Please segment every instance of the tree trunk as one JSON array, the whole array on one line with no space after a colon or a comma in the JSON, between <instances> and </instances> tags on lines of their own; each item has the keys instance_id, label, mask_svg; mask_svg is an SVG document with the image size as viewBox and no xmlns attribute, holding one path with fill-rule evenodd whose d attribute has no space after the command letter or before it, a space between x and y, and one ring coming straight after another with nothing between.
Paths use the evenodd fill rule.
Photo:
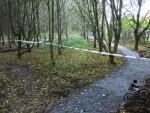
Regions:
<instances>
[{"instance_id":1,"label":"tree trunk","mask_svg":"<svg viewBox=\"0 0 150 113\"><path fill-rule=\"evenodd\" d=\"M41 46L39 44L39 37L37 35L37 47Z\"/></svg>"},{"instance_id":2,"label":"tree trunk","mask_svg":"<svg viewBox=\"0 0 150 113\"><path fill-rule=\"evenodd\" d=\"M51 42L50 46L51 60L53 67L55 65L54 56L53 45L52 45L54 37L54 21L55 23L54 18L54 12L55 14L54 9L54 0L52 0L52 12L51 10L52 16L52 36L50 42ZM50 13L50 12L49 11L49 13ZM50 22L50 19L49 20Z\"/></svg>"},{"instance_id":3,"label":"tree trunk","mask_svg":"<svg viewBox=\"0 0 150 113\"><path fill-rule=\"evenodd\" d=\"M54 67L55 65L54 56L53 45L51 42L50 47L50 52L51 62Z\"/></svg>"},{"instance_id":4,"label":"tree trunk","mask_svg":"<svg viewBox=\"0 0 150 113\"><path fill-rule=\"evenodd\" d=\"M37 42L39 42L39 37L41 40L40 28L40 24L39 11L39 2L38 0L38 5L36 9L37 10L36 14L37 18L37 28L38 26L37 30L38 34L37 32ZM37 47L39 47L39 43L37 43Z\"/></svg>"},{"instance_id":5,"label":"tree trunk","mask_svg":"<svg viewBox=\"0 0 150 113\"><path fill-rule=\"evenodd\" d=\"M18 59L21 59L21 45L22 45L21 41L18 41L18 54L17 52ZM21 34L18 35L18 40L21 40Z\"/></svg>"},{"instance_id":6,"label":"tree trunk","mask_svg":"<svg viewBox=\"0 0 150 113\"><path fill-rule=\"evenodd\" d=\"M99 51L102 52L102 49L101 42L102 41L98 40L99 47Z\"/></svg>"},{"instance_id":7,"label":"tree trunk","mask_svg":"<svg viewBox=\"0 0 150 113\"><path fill-rule=\"evenodd\" d=\"M86 25L84 20L83 19L82 28L82 35L85 40L86 38Z\"/></svg>"},{"instance_id":8,"label":"tree trunk","mask_svg":"<svg viewBox=\"0 0 150 113\"><path fill-rule=\"evenodd\" d=\"M86 25L86 39L88 42L89 36L88 25L87 27Z\"/></svg>"},{"instance_id":9,"label":"tree trunk","mask_svg":"<svg viewBox=\"0 0 150 113\"><path fill-rule=\"evenodd\" d=\"M30 44L27 44L27 52L31 52L31 49Z\"/></svg>"},{"instance_id":10,"label":"tree trunk","mask_svg":"<svg viewBox=\"0 0 150 113\"><path fill-rule=\"evenodd\" d=\"M58 45L62 45L61 34L61 13L60 6L60 2L61 1L57 0L57 17L58 27L57 25L58 31ZM61 55L62 54L61 50L61 46L58 46L58 54Z\"/></svg>"},{"instance_id":11,"label":"tree trunk","mask_svg":"<svg viewBox=\"0 0 150 113\"><path fill-rule=\"evenodd\" d=\"M4 37L1 27L0 29L0 40L3 46L5 45Z\"/></svg>"},{"instance_id":12,"label":"tree trunk","mask_svg":"<svg viewBox=\"0 0 150 113\"><path fill-rule=\"evenodd\" d=\"M63 47L59 46L58 47L58 54L61 55L62 53L61 48ZM61 40L61 36L59 35L58 41L58 45L62 45L61 41L62 42Z\"/></svg>"},{"instance_id":13,"label":"tree trunk","mask_svg":"<svg viewBox=\"0 0 150 113\"><path fill-rule=\"evenodd\" d=\"M68 28L66 26L65 31L66 39L67 41L69 37L68 34Z\"/></svg>"},{"instance_id":14,"label":"tree trunk","mask_svg":"<svg viewBox=\"0 0 150 113\"><path fill-rule=\"evenodd\" d=\"M138 48L139 44L139 37L137 36L135 36L135 43L134 48L137 52L139 50L139 46Z\"/></svg>"},{"instance_id":15,"label":"tree trunk","mask_svg":"<svg viewBox=\"0 0 150 113\"><path fill-rule=\"evenodd\" d=\"M49 49L50 47L50 53L51 63L54 67L55 64L54 57L53 45L54 33L54 0L50 1L48 0L47 1L48 15L49 22L48 26L49 24L49 38L50 44ZM50 10L50 2L51 2L51 6L52 6Z\"/></svg>"},{"instance_id":16,"label":"tree trunk","mask_svg":"<svg viewBox=\"0 0 150 113\"><path fill-rule=\"evenodd\" d=\"M97 2L98 1L94 0L94 5L93 3L94 6L92 7L96 7L94 9L95 15L94 13L95 17L95 21L97 34L98 38L99 46L99 51L102 52L103 40L101 38L99 25L99 21L98 12Z\"/></svg>"},{"instance_id":17,"label":"tree trunk","mask_svg":"<svg viewBox=\"0 0 150 113\"><path fill-rule=\"evenodd\" d=\"M93 31L94 41L94 48L98 47L97 46L97 43L96 45L97 41L96 37L96 33L97 32Z\"/></svg>"},{"instance_id":18,"label":"tree trunk","mask_svg":"<svg viewBox=\"0 0 150 113\"><path fill-rule=\"evenodd\" d=\"M9 48L12 48L10 36L10 23L8 19L8 29L7 27L8 31L8 35L6 36L8 36Z\"/></svg>"},{"instance_id":19,"label":"tree trunk","mask_svg":"<svg viewBox=\"0 0 150 113\"><path fill-rule=\"evenodd\" d=\"M109 63L111 64L115 64L115 59L114 61L115 57L111 55L109 55Z\"/></svg>"},{"instance_id":20,"label":"tree trunk","mask_svg":"<svg viewBox=\"0 0 150 113\"><path fill-rule=\"evenodd\" d=\"M120 38L117 39L116 38L114 44L113 53L115 53L116 55L118 47L119 43L119 40ZM119 33L118 35L114 36L116 37L120 37Z\"/></svg>"}]
</instances>

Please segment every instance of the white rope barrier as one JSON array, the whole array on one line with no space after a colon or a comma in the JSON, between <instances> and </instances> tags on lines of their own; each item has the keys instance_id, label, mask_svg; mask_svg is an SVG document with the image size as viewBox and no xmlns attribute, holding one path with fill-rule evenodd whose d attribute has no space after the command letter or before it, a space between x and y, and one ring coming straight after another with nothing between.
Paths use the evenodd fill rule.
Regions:
<instances>
[{"instance_id":1,"label":"white rope barrier","mask_svg":"<svg viewBox=\"0 0 150 113\"><path fill-rule=\"evenodd\" d=\"M85 49L73 47L70 46L60 45L54 43L51 44L53 45L58 46L66 48L73 49L81 51L93 53L98 54L109 56L109 55L119 57L128 58L133 59L148 60L150 61L150 59L146 58L140 58L139 56L135 57L137 56L130 56L126 55L116 54L105 52L100 52L98 51ZM19 42L19 41L23 43L34 44L42 44L49 45L52 43L50 43L43 41L37 42L31 41L17 40L15 41Z\"/></svg>"}]
</instances>

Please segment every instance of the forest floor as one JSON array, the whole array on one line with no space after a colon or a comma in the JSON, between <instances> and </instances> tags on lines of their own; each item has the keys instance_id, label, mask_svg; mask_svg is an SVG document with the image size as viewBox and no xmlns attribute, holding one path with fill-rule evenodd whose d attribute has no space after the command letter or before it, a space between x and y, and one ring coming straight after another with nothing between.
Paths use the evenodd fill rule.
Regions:
<instances>
[{"instance_id":1,"label":"forest floor","mask_svg":"<svg viewBox=\"0 0 150 113\"><path fill-rule=\"evenodd\" d=\"M62 100L70 94L71 94L75 91L79 90L86 86L88 86L94 81L100 79L105 78L106 73L108 73L113 70L115 70L121 67L123 63L123 59L119 58L116 58L117 65L110 65L108 62L108 57L74 50L70 49L63 49L63 53L60 57L55 53L56 66L51 66L50 60L49 49L45 47L42 47L38 49L33 49L31 53L25 53L19 61L16 56L16 52L12 52L0 53L0 103L1 101L0 108L0 112L5 113L45 113L54 106L56 105L56 103ZM57 48L54 49L57 50Z\"/></svg>"},{"instance_id":2,"label":"forest floor","mask_svg":"<svg viewBox=\"0 0 150 113\"><path fill-rule=\"evenodd\" d=\"M126 59L126 63L122 68L117 71L111 73L107 75L107 77L101 80L98 80L78 93L73 95L71 95L67 98L63 100L60 104L56 105L53 110L52 110L48 113L108 113L111 111L115 111L123 101L123 97L126 92L128 92L128 89L130 85L134 79L138 80L139 84L139 85L143 85L145 79L150 78L150 60L130 59ZM139 55L135 52L128 49L124 47L120 46L120 49L124 55L138 56Z\"/></svg>"},{"instance_id":3,"label":"forest floor","mask_svg":"<svg viewBox=\"0 0 150 113\"><path fill-rule=\"evenodd\" d=\"M128 92L128 88L131 82L136 78L139 82L141 86L145 79L150 77L150 61L143 60L137 59L126 59L124 64L122 67L123 61L121 58L117 58L116 61L118 65L110 65L108 62L108 57L84 52L68 49L64 49L62 56L55 55L56 62L56 66L52 67L49 60L50 59L49 52L48 48L43 47L39 49L33 49L33 52L24 54L21 60L17 60L15 52L4 53L0 53L0 93L1 97L0 99L1 103L0 109L2 113L14 113L18 112L27 113L76 113L109 113L109 111L115 111L123 100L123 97L126 92ZM120 46L120 49L124 55L138 56L138 54L124 47Z\"/></svg>"}]
</instances>

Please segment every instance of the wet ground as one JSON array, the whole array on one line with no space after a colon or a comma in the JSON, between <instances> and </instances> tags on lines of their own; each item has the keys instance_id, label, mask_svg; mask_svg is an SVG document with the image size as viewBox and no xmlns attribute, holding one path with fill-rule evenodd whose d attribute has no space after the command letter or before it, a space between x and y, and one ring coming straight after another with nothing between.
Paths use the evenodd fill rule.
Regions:
<instances>
[{"instance_id":1,"label":"wet ground","mask_svg":"<svg viewBox=\"0 0 150 113\"><path fill-rule=\"evenodd\" d=\"M128 91L128 88L131 83L134 79L137 79L141 85L143 84L144 80L145 79L149 77L150 77L150 60L130 59L126 59L126 62L124 66L119 70L115 72L110 73L106 79L96 81L88 87L85 88L80 92L73 95L71 95L67 98L63 100L60 104L56 105L53 110L52 110L48 113L109 113L110 111L114 111L118 108L119 104L123 102L123 98L124 94ZM120 49L124 55L138 56L138 54L124 47L120 46Z\"/></svg>"}]
</instances>

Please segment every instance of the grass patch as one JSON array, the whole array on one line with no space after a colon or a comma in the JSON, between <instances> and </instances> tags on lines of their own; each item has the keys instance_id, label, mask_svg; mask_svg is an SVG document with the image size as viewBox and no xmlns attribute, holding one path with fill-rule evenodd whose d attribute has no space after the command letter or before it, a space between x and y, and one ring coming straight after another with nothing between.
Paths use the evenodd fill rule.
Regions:
<instances>
[{"instance_id":1,"label":"grass patch","mask_svg":"<svg viewBox=\"0 0 150 113\"><path fill-rule=\"evenodd\" d=\"M74 47L88 49L92 49L92 43L91 42L84 39L80 37L78 38L71 38L67 40L64 40L62 44L62 45ZM44 48L49 48L49 45L42 45L39 47L43 49ZM53 42L57 44L57 41L56 40Z\"/></svg>"},{"instance_id":2,"label":"grass patch","mask_svg":"<svg viewBox=\"0 0 150 113\"><path fill-rule=\"evenodd\" d=\"M87 49L91 48L91 43L86 40L82 38L72 38L68 40L65 40L63 43L63 45L75 47L82 48L89 48Z\"/></svg>"},{"instance_id":3,"label":"grass patch","mask_svg":"<svg viewBox=\"0 0 150 113\"><path fill-rule=\"evenodd\" d=\"M17 109L19 112L26 113L44 113L51 108L53 104L59 100L60 100L68 95L71 91L72 90L77 88L81 88L88 85L94 81L95 80L104 78L106 73L113 70L118 68L122 65L123 61L120 57L116 59L117 65L110 65L108 62L108 57L104 56L100 56L96 54L93 54L85 52L81 52L70 49L65 49L63 50L63 54L59 57L56 53L55 56L56 62L56 66L53 67L50 62L49 48L41 49L33 49L33 52L24 54L21 60L20 60L16 58L16 54L12 52L8 53L0 53L0 63L1 65L6 64L12 64L24 66L29 68L28 69L32 74L32 76L30 80L32 84L28 84L28 80L20 79L20 77L17 77L14 79L9 78L9 75L4 77L9 80L5 83L10 82L9 86L5 86L5 88L4 89L8 87L12 87L16 91L10 92L10 95L14 95L8 97L3 100L7 103L9 100L9 110L13 113L17 112ZM1 70L0 68L0 71L4 73L8 72L8 75L16 74L14 70ZM20 96L16 95L19 90L16 90L21 88L22 89L23 88L24 93ZM8 105L2 108L7 109ZM86 43L85 45L81 47L87 47ZM57 53L57 48L55 48L55 52ZM0 79L5 82L5 79ZM19 83L16 85L14 84ZM12 99L13 96L13 101Z\"/></svg>"}]
</instances>

